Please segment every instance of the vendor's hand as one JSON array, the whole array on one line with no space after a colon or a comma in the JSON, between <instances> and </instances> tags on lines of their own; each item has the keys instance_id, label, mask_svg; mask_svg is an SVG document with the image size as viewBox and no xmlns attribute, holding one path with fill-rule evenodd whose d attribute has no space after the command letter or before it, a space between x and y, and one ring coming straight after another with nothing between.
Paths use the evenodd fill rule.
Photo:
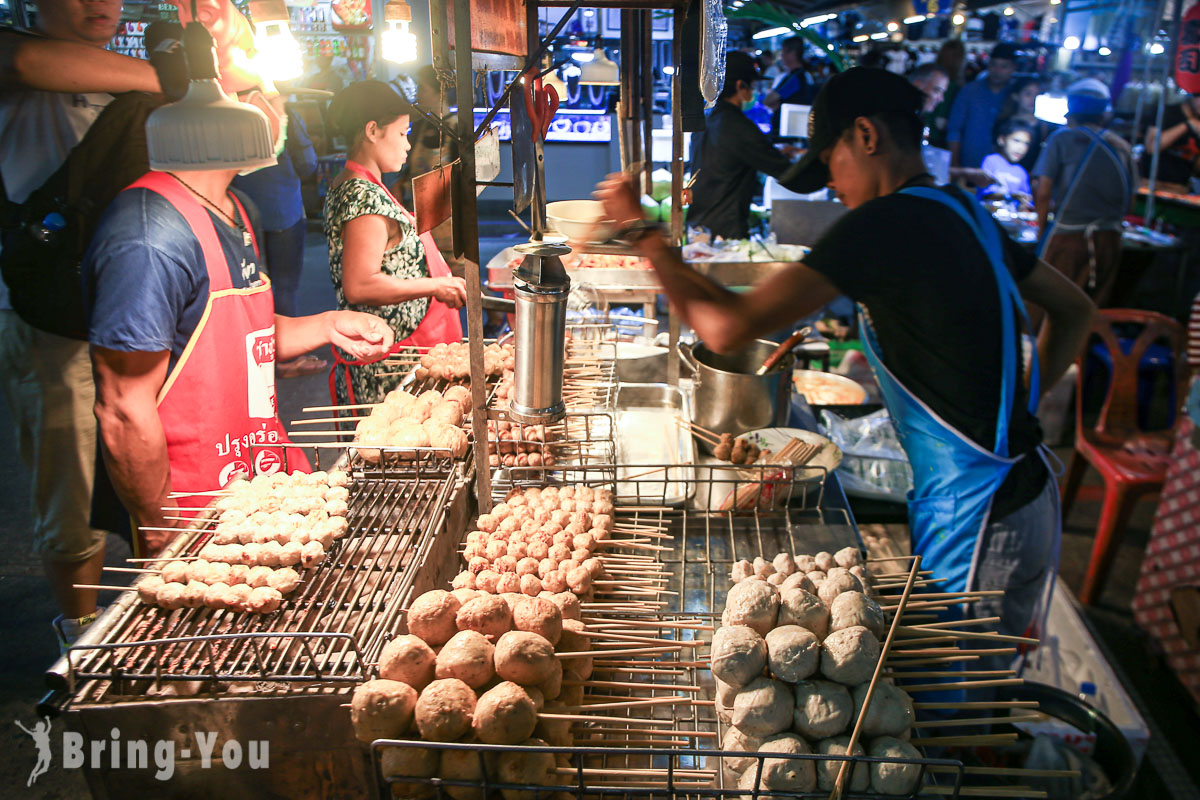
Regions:
<instances>
[{"instance_id":1,"label":"vendor's hand","mask_svg":"<svg viewBox=\"0 0 1200 800\"><path fill-rule=\"evenodd\" d=\"M330 343L359 360L379 359L387 355L394 342L394 332L386 322L373 314L344 310L330 312L329 335Z\"/></svg>"},{"instance_id":2,"label":"vendor's hand","mask_svg":"<svg viewBox=\"0 0 1200 800\"><path fill-rule=\"evenodd\" d=\"M145 550L140 554L145 557L157 556L169 545L188 523L179 519L181 515L174 502L163 502L161 509L157 509L152 515L145 519L137 518L137 533ZM181 530L157 530L176 528ZM156 528L150 531L146 528Z\"/></svg>"},{"instance_id":3,"label":"vendor's hand","mask_svg":"<svg viewBox=\"0 0 1200 800\"><path fill-rule=\"evenodd\" d=\"M603 204L606 218L614 221L623 226L643 218L643 213L639 197L634 188L632 178L620 173L612 173L598 185L592 196Z\"/></svg>"},{"instance_id":4,"label":"vendor's hand","mask_svg":"<svg viewBox=\"0 0 1200 800\"><path fill-rule=\"evenodd\" d=\"M437 282L432 296L452 309L462 308L466 303L466 284L463 278L449 276L433 279Z\"/></svg>"}]
</instances>

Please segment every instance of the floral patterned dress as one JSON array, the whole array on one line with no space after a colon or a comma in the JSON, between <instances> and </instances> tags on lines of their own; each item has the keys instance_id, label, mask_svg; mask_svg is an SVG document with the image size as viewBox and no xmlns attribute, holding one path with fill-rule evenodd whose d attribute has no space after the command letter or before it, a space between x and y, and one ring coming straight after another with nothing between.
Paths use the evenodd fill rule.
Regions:
<instances>
[{"instance_id":1,"label":"floral patterned dress","mask_svg":"<svg viewBox=\"0 0 1200 800\"><path fill-rule=\"evenodd\" d=\"M401 234L399 243L384 252L381 269L384 274L403 279L426 278L430 276L423 246L410 218L394 203L380 187L362 178L352 177L328 191L324 209L324 232L328 242L330 270L339 308L371 313L384 319L393 330L397 341L409 337L427 314L430 301L428 297L382 306L370 306L347 303L343 288L343 248L342 231L348 221L364 215L377 215L395 220L399 223ZM399 372L398 368L378 362L369 365L349 367L355 403L381 402L385 394L399 383L401 376L380 374ZM338 402L344 404L350 402L342 369L335 370ZM341 352L342 357L352 361L352 356Z\"/></svg>"}]
</instances>

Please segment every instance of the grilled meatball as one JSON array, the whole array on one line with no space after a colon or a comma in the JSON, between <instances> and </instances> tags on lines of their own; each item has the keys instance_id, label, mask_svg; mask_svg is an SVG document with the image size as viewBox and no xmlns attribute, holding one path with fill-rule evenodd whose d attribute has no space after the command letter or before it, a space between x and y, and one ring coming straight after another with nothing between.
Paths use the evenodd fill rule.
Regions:
<instances>
[{"instance_id":1,"label":"grilled meatball","mask_svg":"<svg viewBox=\"0 0 1200 800\"><path fill-rule=\"evenodd\" d=\"M425 641L414 635L400 635L384 646L379 658L379 672L381 678L404 682L419 692L434 679L435 653Z\"/></svg>"},{"instance_id":2,"label":"grilled meatball","mask_svg":"<svg viewBox=\"0 0 1200 800\"><path fill-rule=\"evenodd\" d=\"M532 735L537 723L537 714L534 702L522 687L510 681L503 681L480 696L476 704L473 720L473 728L476 736L484 743L513 745L522 742Z\"/></svg>"},{"instance_id":3,"label":"grilled meatball","mask_svg":"<svg viewBox=\"0 0 1200 800\"><path fill-rule=\"evenodd\" d=\"M722 615L722 624L727 626L734 625L747 625L763 636L775 627L780 607L780 597L777 589L763 581L745 581L732 587L728 592L726 606Z\"/></svg>"},{"instance_id":4,"label":"grilled meatball","mask_svg":"<svg viewBox=\"0 0 1200 800\"><path fill-rule=\"evenodd\" d=\"M360 741L369 742L382 738L398 738L408 730L412 723L418 698L416 691L405 683L389 680L380 679L366 682L357 687L353 695L351 705L351 719L356 736Z\"/></svg>"},{"instance_id":5,"label":"grilled meatball","mask_svg":"<svg viewBox=\"0 0 1200 800\"><path fill-rule=\"evenodd\" d=\"M517 630L539 634L553 645L558 643L562 633L563 621L562 613L556 604L548 600L536 597L529 597L517 603L513 612L514 626Z\"/></svg>"},{"instance_id":6,"label":"grilled meatball","mask_svg":"<svg viewBox=\"0 0 1200 800\"><path fill-rule=\"evenodd\" d=\"M872 678L882 650L877 639L866 627L855 626L830 633L823 642L823 651L820 670L824 677L848 685L856 685Z\"/></svg>"},{"instance_id":7,"label":"grilled meatball","mask_svg":"<svg viewBox=\"0 0 1200 800\"><path fill-rule=\"evenodd\" d=\"M794 703L792 691L786 684L769 678L759 677L747 684L734 698L732 717L732 723L741 730L753 735L766 737L787 730L792 723Z\"/></svg>"},{"instance_id":8,"label":"grilled meatball","mask_svg":"<svg viewBox=\"0 0 1200 800\"><path fill-rule=\"evenodd\" d=\"M711 669L715 677L734 687L742 687L761 675L767 661L768 650L763 638L753 629L746 626L723 626L714 633L711 651Z\"/></svg>"},{"instance_id":9,"label":"grilled meatball","mask_svg":"<svg viewBox=\"0 0 1200 800\"><path fill-rule=\"evenodd\" d=\"M851 737L843 735L822 740L817 744L817 751L822 754L839 755L864 755L863 748L857 742L852 750L848 750ZM837 778L846 762L838 760L817 761L816 770L818 786L822 791L828 791L834 788ZM852 792L863 792L868 788L870 781L869 764L862 763L854 767L846 786Z\"/></svg>"},{"instance_id":10,"label":"grilled meatball","mask_svg":"<svg viewBox=\"0 0 1200 800\"><path fill-rule=\"evenodd\" d=\"M550 786L557 784L558 780L554 774L556 763L554 756L548 753L532 752L526 749L516 749L500 753L498 760L498 771L500 782L521 785ZM505 800L536 800L549 795L546 791L539 792L531 790L505 789L501 791ZM540 739L532 738L520 743L527 747L546 747L547 743Z\"/></svg>"},{"instance_id":11,"label":"grilled meatball","mask_svg":"<svg viewBox=\"0 0 1200 800\"><path fill-rule=\"evenodd\" d=\"M820 645L814 633L803 627L792 625L784 625L776 628L765 637L769 665L771 673L780 680L790 683L794 683L809 678L817 671L820 658Z\"/></svg>"},{"instance_id":12,"label":"grilled meatball","mask_svg":"<svg viewBox=\"0 0 1200 800\"><path fill-rule=\"evenodd\" d=\"M457 678L435 680L422 691L415 705L415 721L423 739L430 741L455 741L470 729L476 703L475 694L469 685Z\"/></svg>"},{"instance_id":13,"label":"grilled meatball","mask_svg":"<svg viewBox=\"0 0 1200 800\"><path fill-rule=\"evenodd\" d=\"M436 657L436 675L437 679L457 678L473 688L480 688L489 682L494 675L494 646L484 635L472 630L465 630L457 633L441 648Z\"/></svg>"},{"instance_id":14,"label":"grilled meatball","mask_svg":"<svg viewBox=\"0 0 1200 800\"><path fill-rule=\"evenodd\" d=\"M456 623L459 630L474 630L494 641L502 635L510 630L512 625L512 615L505 600L495 595L485 595L469 602L461 607L456 616Z\"/></svg>"},{"instance_id":15,"label":"grilled meatball","mask_svg":"<svg viewBox=\"0 0 1200 800\"><path fill-rule=\"evenodd\" d=\"M434 590L425 593L414 600L408 612L407 618L409 631L423 640L431 646L439 646L448 641L457 631L456 616L461 606L457 598L444 590Z\"/></svg>"},{"instance_id":16,"label":"grilled meatball","mask_svg":"<svg viewBox=\"0 0 1200 800\"><path fill-rule=\"evenodd\" d=\"M853 722L854 712L853 702L846 687L829 681L816 680L799 682L794 688L795 706L792 724L794 730L812 740L818 740L842 733Z\"/></svg>"},{"instance_id":17,"label":"grilled meatball","mask_svg":"<svg viewBox=\"0 0 1200 800\"><path fill-rule=\"evenodd\" d=\"M522 684L539 685L548 679L551 675L555 658L553 647L549 641L537 634L523 631L511 631L501 636L497 644L495 654L495 667L497 675L503 679Z\"/></svg>"}]
</instances>

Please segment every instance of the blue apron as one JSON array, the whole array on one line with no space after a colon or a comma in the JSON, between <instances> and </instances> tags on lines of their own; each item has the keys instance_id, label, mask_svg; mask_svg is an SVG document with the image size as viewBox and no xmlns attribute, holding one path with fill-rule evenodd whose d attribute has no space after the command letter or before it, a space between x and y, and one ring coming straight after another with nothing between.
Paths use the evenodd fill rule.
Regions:
<instances>
[{"instance_id":1,"label":"blue apron","mask_svg":"<svg viewBox=\"0 0 1200 800\"><path fill-rule=\"evenodd\" d=\"M1020 335L1015 309L1028 324L1025 309L1013 278L1004 261L1001 234L982 206L972 200L973 218L963 205L942 191L921 186L900 190L905 194L941 203L955 212L972 229L990 259L999 289L1002 326L1002 365L1001 394L993 449L987 450L951 426L910 391L885 367L874 329L860 303L858 315L866 354L913 471L915 485L908 498L913 553L923 555L922 567L933 571L935 577L947 580L937 591L962 592L970 586L979 556L980 538L987 524L993 497L1021 456L1009 457L1009 427L1018 381L1017 343ZM1033 351L1028 410L1035 414L1040 393L1036 347Z\"/></svg>"}]
</instances>

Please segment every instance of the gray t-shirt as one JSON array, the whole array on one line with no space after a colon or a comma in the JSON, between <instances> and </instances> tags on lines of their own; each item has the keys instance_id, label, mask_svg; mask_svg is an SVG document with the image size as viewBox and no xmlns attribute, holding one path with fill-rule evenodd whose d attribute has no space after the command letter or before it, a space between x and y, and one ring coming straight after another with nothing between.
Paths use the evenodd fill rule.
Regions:
<instances>
[{"instance_id":1,"label":"gray t-shirt","mask_svg":"<svg viewBox=\"0 0 1200 800\"><path fill-rule=\"evenodd\" d=\"M1118 136L1108 131L1100 132L1104 142L1091 148L1093 138L1088 131L1078 128L1064 128L1055 132L1046 142L1034 170L1034 177L1046 176L1054 182L1054 210L1058 224L1074 226L1094 224L1118 227L1130 207L1136 172L1130 145ZM1069 198L1065 197L1090 147L1092 152Z\"/></svg>"},{"instance_id":2,"label":"gray t-shirt","mask_svg":"<svg viewBox=\"0 0 1200 800\"><path fill-rule=\"evenodd\" d=\"M66 93L19 89L5 92L0 96L0 172L9 201L21 203L55 173L113 97L106 93ZM0 310L10 309L8 290L0 279Z\"/></svg>"}]
</instances>

